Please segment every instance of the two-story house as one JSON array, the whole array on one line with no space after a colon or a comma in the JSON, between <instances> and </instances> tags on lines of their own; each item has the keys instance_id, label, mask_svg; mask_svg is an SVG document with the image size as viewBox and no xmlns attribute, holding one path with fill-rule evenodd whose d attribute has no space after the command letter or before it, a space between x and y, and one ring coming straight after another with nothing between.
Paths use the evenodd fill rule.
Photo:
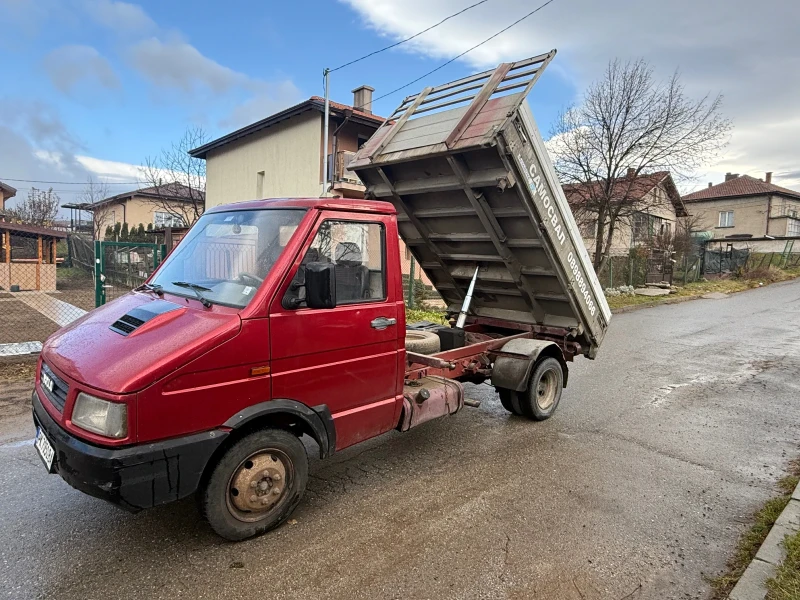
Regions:
<instances>
[{"instance_id":1,"label":"two-story house","mask_svg":"<svg viewBox=\"0 0 800 600\"><path fill-rule=\"evenodd\" d=\"M324 140L324 99L316 96L210 142L191 151L189 155L206 160L206 207L246 200L279 197L320 197L323 193L323 161L328 161L328 181L324 188L328 195L357 199L364 198L365 188L355 174L346 170L346 166L359 148L367 141L385 119L372 113L372 87L361 86L353 90L353 106L329 101L328 139ZM401 265L404 274L409 274L411 256L401 240ZM426 276L417 269L415 276L430 285Z\"/></svg>"},{"instance_id":2,"label":"two-story house","mask_svg":"<svg viewBox=\"0 0 800 600\"><path fill-rule=\"evenodd\" d=\"M625 255L634 247L648 244L657 236L669 236L677 231L677 219L688 215L670 173L665 171L637 175L633 169L629 169L626 177L616 180L613 188L611 206L616 202L624 204L623 215L617 220L608 255L614 256ZM562 187L580 228L584 243L590 255L594 254L596 248L597 216L592 209L601 193L599 182L580 184L568 184Z\"/></svg>"},{"instance_id":3,"label":"two-story house","mask_svg":"<svg viewBox=\"0 0 800 600\"><path fill-rule=\"evenodd\" d=\"M772 172L767 172L763 180L746 175L727 173L724 182L716 185L709 183L707 188L685 195L683 199L691 213L698 221L697 228L712 232L715 238L736 237L789 237L800 236L800 192L778 186L772 183Z\"/></svg>"},{"instance_id":4,"label":"two-story house","mask_svg":"<svg viewBox=\"0 0 800 600\"><path fill-rule=\"evenodd\" d=\"M210 207L237 201L276 197L319 197L322 193L323 161L328 160L330 174L328 187L332 195L351 198L363 198L364 187L355 175L346 171L345 167L351 157L385 120L371 113L372 87L362 86L353 91L355 108L331 101L327 143L323 141L324 122L324 100L316 96L217 139L191 151L191 156L206 160L206 204Z\"/></svg>"}]
</instances>

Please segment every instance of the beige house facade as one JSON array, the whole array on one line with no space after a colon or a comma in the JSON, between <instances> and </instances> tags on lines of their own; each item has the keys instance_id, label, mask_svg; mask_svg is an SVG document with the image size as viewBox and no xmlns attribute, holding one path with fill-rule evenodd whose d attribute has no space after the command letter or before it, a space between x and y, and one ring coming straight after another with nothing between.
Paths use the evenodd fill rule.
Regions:
<instances>
[{"instance_id":1,"label":"beige house facade","mask_svg":"<svg viewBox=\"0 0 800 600\"><path fill-rule=\"evenodd\" d=\"M697 228L711 232L714 238L739 237L800 237L800 192L795 191L772 184L772 173L768 172L763 180L746 175L726 174L725 182L715 185L710 184L705 189L686 195L683 199L690 213L698 222Z\"/></svg>"},{"instance_id":2,"label":"beige house facade","mask_svg":"<svg viewBox=\"0 0 800 600\"><path fill-rule=\"evenodd\" d=\"M654 173L634 175L629 172L629 179L620 182L620 190L625 190L624 202L630 205L625 212L631 215L616 222L609 252L610 256L626 256L635 247L648 244L658 236L670 236L677 231L679 218L685 217L687 213L675 184L670 174L664 171ZM584 243L590 256L594 255L596 248L597 223L596 218L590 211L585 211L581 205L593 197L590 184L564 185L565 194L576 216Z\"/></svg>"},{"instance_id":3,"label":"beige house facade","mask_svg":"<svg viewBox=\"0 0 800 600\"><path fill-rule=\"evenodd\" d=\"M102 240L106 239L106 231L109 226L113 228L117 224L128 224L129 228L137 227L141 223L146 229L151 223L154 229L162 229L166 227L183 227L193 221L196 208L201 214L204 209L197 198L202 198L202 191L193 190L178 184L168 184L158 188L150 187L119 194L89 205L83 205L82 210L92 211L96 238Z\"/></svg>"},{"instance_id":4,"label":"beige house facade","mask_svg":"<svg viewBox=\"0 0 800 600\"><path fill-rule=\"evenodd\" d=\"M190 152L191 156L206 160L206 207L211 207L234 202L264 198L287 197L320 197L323 192L323 165L326 160L329 165L328 195L350 198L363 198L364 187L354 174L347 172L345 167L351 157L382 123L383 119L370 113L372 88L364 86L355 90L354 104L363 108L359 109L331 101L327 144L323 143L324 129L324 99L315 97L210 142Z\"/></svg>"},{"instance_id":5,"label":"beige house facade","mask_svg":"<svg viewBox=\"0 0 800 600\"><path fill-rule=\"evenodd\" d=\"M331 102L327 144L324 140L324 99L315 97L210 142L190 152L191 156L206 160L206 206L210 207L254 199L284 197L320 197L323 193L323 160L328 162L328 182L325 188L329 196L357 199L364 198L365 187L355 175L345 168L355 153L372 135L383 122L384 118L371 114L372 87L362 86L353 91L353 106ZM410 274L411 255L400 239L401 267L404 274ZM415 278L430 286L428 278L417 265Z\"/></svg>"}]
</instances>

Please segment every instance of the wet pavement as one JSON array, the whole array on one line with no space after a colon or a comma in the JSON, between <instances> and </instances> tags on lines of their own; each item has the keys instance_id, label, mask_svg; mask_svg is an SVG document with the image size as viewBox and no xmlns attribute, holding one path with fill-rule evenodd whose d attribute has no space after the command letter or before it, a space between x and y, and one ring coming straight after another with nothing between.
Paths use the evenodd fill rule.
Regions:
<instances>
[{"instance_id":1,"label":"wet pavement","mask_svg":"<svg viewBox=\"0 0 800 600\"><path fill-rule=\"evenodd\" d=\"M191 500L132 516L71 489L57 476L48 476L29 443L0 445L0 598L272 598L416 598L669 599L706 598L710 590L706 578L721 571L752 511L771 495L787 461L797 455L800 405L800 284L798 280L715 300L700 300L617 315L596 361L576 360L559 410L551 420L538 424L507 415L489 386L468 386L468 397L484 400L482 406L403 434L393 432L340 453L327 461L312 460L308 493L291 523L261 538L236 544L219 541L199 517ZM28 437L31 431L19 423L18 438Z\"/></svg>"}]
</instances>

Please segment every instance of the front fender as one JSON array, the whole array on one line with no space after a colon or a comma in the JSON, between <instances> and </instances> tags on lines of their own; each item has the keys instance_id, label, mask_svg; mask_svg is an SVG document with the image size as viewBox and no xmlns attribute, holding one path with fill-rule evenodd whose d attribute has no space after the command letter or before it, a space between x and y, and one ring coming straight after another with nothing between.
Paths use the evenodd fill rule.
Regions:
<instances>
[{"instance_id":1,"label":"front fender","mask_svg":"<svg viewBox=\"0 0 800 600\"><path fill-rule=\"evenodd\" d=\"M298 420L304 425L303 429L314 438L320 449L320 458L326 458L333 454L336 446L336 429L329 408L325 404L310 407L298 401L289 399L275 399L250 406L240 411L225 422L224 426L235 430L264 417L272 417L287 416Z\"/></svg>"},{"instance_id":2,"label":"front fender","mask_svg":"<svg viewBox=\"0 0 800 600\"><path fill-rule=\"evenodd\" d=\"M562 352L557 344L551 341L522 338L516 338L506 343L502 348L502 352L513 356L503 355L496 358L491 376L492 386L523 392L527 387L529 378L536 361L542 356L549 356L557 359L561 364L563 372L563 387L567 387L568 369Z\"/></svg>"}]
</instances>

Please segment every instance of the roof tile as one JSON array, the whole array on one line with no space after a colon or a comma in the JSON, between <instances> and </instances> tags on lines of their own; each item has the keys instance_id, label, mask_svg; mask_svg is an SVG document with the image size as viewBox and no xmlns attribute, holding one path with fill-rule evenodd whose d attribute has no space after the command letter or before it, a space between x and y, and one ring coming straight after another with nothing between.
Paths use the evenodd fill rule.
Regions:
<instances>
[{"instance_id":1,"label":"roof tile","mask_svg":"<svg viewBox=\"0 0 800 600\"><path fill-rule=\"evenodd\" d=\"M800 198L800 192L778 186L747 175L742 175L719 184L694 192L683 197L684 202L693 202L705 200L713 200L741 196L748 196L764 194L780 194Z\"/></svg>"}]
</instances>

